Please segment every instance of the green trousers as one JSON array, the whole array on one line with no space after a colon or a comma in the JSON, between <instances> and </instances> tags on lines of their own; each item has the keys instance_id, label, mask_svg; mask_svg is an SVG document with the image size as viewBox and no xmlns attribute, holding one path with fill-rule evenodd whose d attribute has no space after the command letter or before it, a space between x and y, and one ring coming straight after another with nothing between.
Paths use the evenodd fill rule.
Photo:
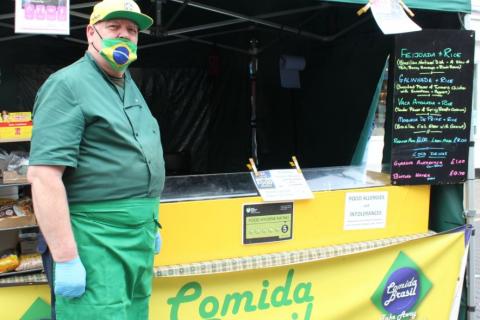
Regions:
<instances>
[{"instance_id":1,"label":"green trousers","mask_svg":"<svg viewBox=\"0 0 480 320\"><path fill-rule=\"evenodd\" d=\"M155 198L143 198L141 199L128 199L76 204L70 206L71 221L75 239L77 244L80 258L86 270L86 292L79 298L68 299L56 296L56 310L57 320L93 319L98 320L144 320L148 319L149 302L152 285L154 249L154 242L157 226L159 199Z\"/></svg>"}]
</instances>

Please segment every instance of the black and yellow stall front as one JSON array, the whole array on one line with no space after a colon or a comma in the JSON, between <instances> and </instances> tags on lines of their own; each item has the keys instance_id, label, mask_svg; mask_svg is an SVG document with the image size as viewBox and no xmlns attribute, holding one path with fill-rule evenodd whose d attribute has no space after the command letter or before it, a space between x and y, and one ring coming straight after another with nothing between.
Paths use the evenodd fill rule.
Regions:
<instances>
[{"instance_id":1,"label":"black and yellow stall front","mask_svg":"<svg viewBox=\"0 0 480 320\"><path fill-rule=\"evenodd\" d=\"M155 258L154 284L150 307L150 319L191 320L196 319L237 320L382 319L448 319L456 311L465 253L465 233L463 229L443 234L432 234L428 229L430 186L391 186L383 175L355 167L304 169L305 177L314 194L314 199L289 202L271 203L262 202L248 173L168 177L160 205L160 218L164 242L161 254ZM2 311L3 319L18 319L39 306L38 297L49 303L49 290L46 284L9 286L0 288L0 299L6 307Z\"/></svg>"}]
</instances>

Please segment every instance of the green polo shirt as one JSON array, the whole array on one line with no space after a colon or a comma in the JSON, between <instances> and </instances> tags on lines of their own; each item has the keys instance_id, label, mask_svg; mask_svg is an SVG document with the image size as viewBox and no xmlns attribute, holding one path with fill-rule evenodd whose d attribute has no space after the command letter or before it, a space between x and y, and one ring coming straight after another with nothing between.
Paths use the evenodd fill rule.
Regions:
<instances>
[{"instance_id":1,"label":"green polo shirt","mask_svg":"<svg viewBox=\"0 0 480 320\"><path fill-rule=\"evenodd\" d=\"M73 64L51 75L38 91L33 112L33 129L29 165L57 165L66 167L63 178L69 202L73 203L131 198L159 197L163 188L165 177L163 154L158 123L151 113L143 97L128 72L125 73L124 90L119 90L97 65L88 52L84 57Z\"/></svg>"}]
</instances>

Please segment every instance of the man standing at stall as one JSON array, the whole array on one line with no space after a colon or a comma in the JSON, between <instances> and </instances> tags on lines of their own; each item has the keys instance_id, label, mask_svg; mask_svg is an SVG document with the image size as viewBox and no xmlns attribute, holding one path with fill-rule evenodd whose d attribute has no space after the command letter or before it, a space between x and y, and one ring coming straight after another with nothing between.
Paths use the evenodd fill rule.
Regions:
<instances>
[{"instance_id":1,"label":"man standing at stall","mask_svg":"<svg viewBox=\"0 0 480 320\"><path fill-rule=\"evenodd\" d=\"M159 198L164 182L164 164L158 124L151 114L143 97L126 69L137 57L137 43L139 31L149 28L153 22L150 17L141 13L137 4L132 0L104 0L95 6L86 30L88 48L85 57L50 76L38 92L33 113L34 123L28 177L31 184L34 207L40 227L54 261L53 269L54 279L50 283L55 292L56 319L147 319L149 299L151 294L154 252L158 253L161 240L157 231Z\"/></svg>"}]
</instances>

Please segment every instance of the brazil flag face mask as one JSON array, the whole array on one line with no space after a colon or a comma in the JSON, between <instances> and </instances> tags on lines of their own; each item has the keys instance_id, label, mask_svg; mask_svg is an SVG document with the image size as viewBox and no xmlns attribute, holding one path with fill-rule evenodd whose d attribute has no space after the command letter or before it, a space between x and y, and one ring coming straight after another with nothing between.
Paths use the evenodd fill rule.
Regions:
<instances>
[{"instance_id":1,"label":"brazil flag face mask","mask_svg":"<svg viewBox=\"0 0 480 320\"><path fill-rule=\"evenodd\" d=\"M96 29L97 28L93 27L102 40L102 49L100 50L94 47L107 62L109 63L113 70L121 72L125 71L128 66L137 59L137 48L136 44L127 39L121 38L114 38L104 39Z\"/></svg>"}]
</instances>

